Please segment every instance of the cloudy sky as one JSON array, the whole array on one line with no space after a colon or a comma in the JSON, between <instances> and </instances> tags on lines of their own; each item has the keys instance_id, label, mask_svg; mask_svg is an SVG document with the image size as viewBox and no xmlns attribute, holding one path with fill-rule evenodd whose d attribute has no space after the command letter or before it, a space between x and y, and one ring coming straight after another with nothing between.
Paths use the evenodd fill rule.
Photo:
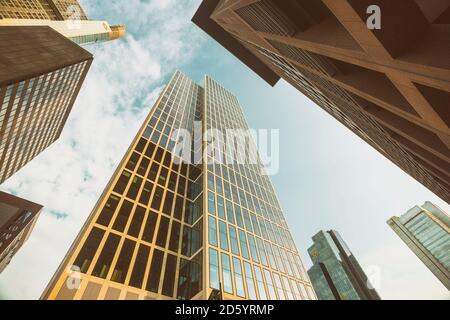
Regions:
<instances>
[{"instance_id":1,"label":"cloudy sky","mask_svg":"<svg viewBox=\"0 0 450 320\"><path fill-rule=\"evenodd\" d=\"M370 276L377 279L379 294L385 299L450 299L450 295L445 288L398 238L386 224L386 220L428 200L435 203L448 212L449 206L382 156L285 82L281 81L273 88L269 86L190 22L201 0L136 0L120 1L80 0L90 19L107 20L112 24L122 23L127 25L128 35L124 40L88 47L95 54L95 60L60 139L0 187L2 191L11 192L45 206L31 237L0 277L0 299L38 299L93 207L136 132L165 84L176 69L180 69L193 79L199 82L204 74L210 75L234 93L239 98L250 125L254 128L280 129L281 170L272 179L305 263L311 265L306 250L311 244L311 237L321 229L335 229L339 231Z\"/></svg>"}]
</instances>

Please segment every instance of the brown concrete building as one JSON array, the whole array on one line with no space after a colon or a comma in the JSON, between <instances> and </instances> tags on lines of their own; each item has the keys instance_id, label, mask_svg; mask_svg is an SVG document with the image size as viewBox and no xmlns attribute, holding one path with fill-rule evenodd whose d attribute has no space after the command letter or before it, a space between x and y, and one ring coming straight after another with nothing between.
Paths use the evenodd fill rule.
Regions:
<instances>
[{"instance_id":1,"label":"brown concrete building","mask_svg":"<svg viewBox=\"0 0 450 320\"><path fill-rule=\"evenodd\" d=\"M27 240L32 231L40 213L42 206L40 205L12 195L0 191L0 273L3 271L20 248Z\"/></svg>"},{"instance_id":2,"label":"brown concrete building","mask_svg":"<svg viewBox=\"0 0 450 320\"><path fill-rule=\"evenodd\" d=\"M91 54L49 27L38 26L34 27L0 27L0 184L21 168L56 140L60 135L93 59Z\"/></svg>"},{"instance_id":3,"label":"brown concrete building","mask_svg":"<svg viewBox=\"0 0 450 320\"><path fill-rule=\"evenodd\" d=\"M284 1L268 0L204 0L194 17L193 21L273 86L281 77L287 81L409 174L446 201L450 202L450 20L450 0L291 0ZM372 5L377 5L381 12L381 29L368 28L374 13L368 9Z\"/></svg>"},{"instance_id":4,"label":"brown concrete building","mask_svg":"<svg viewBox=\"0 0 450 320\"><path fill-rule=\"evenodd\" d=\"M58 20L88 20L87 16L79 4L77 0L8 0L2 2L0 5L0 19L6 18L23 19L35 19Z\"/></svg>"}]
</instances>

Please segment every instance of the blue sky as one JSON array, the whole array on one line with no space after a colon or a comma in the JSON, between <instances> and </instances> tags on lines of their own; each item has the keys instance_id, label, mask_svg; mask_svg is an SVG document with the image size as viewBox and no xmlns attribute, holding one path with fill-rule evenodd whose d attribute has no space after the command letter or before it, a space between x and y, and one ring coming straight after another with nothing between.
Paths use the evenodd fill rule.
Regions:
<instances>
[{"instance_id":1,"label":"blue sky","mask_svg":"<svg viewBox=\"0 0 450 320\"><path fill-rule=\"evenodd\" d=\"M209 74L238 97L251 128L280 129L280 171L272 179L299 249L307 266L311 264L306 250L311 244L311 237L321 229L335 229L339 231L370 276L378 280L380 296L385 299L450 299L446 289L396 236L385 221L393 215L400 215L410 208L427 200L435 203L449 213L449 206L381 155L288 84L281 80L273 89L189 21L201 0L180 1L172 0L139 0L117 1L81 0L90 18L126 24L129 34L125 39L88 48L95 56L95 60L63 133L59 140L1 186L1 190L15 193L30 200L43 204L45 208L30 239L0 276L0 299L37 299L52 276L87 217L129 144L164 85L175 70L180 69L196 81L200 81L204 74Z\"/></svg>"}]
</instances>

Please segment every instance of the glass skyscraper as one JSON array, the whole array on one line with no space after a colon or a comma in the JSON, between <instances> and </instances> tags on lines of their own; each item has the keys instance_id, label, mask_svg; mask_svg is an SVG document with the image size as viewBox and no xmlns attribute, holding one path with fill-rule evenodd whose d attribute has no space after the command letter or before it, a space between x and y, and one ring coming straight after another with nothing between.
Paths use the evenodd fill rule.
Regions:
<instances>
[{"instance_id":1,"label":"glass skyscraper","mask_svg":"<svg viewBox=\"0 0 450 320\"><path fill-rule=\"evenodd\" d=\"M356 259L337 231L321 231L313 237L314 244L308 249L313 265L308 271L309 276L313 285L319 300L380 300L380 297L370 282Z\"/></svg>"},{"instance_id":2,"label":"glass skyscraper","mask_svg":"<svg viewBox=\"0 0 450 320\"><path fill-rule=\"evenodd\" d=\"M268 176L263 173L260 158L254 164L232 162L217 145L220 141L209 143L201 133L207 129L249 129L236 97L212 79L206 76L201 87L180 72L176 72L164 90L142 126L80 233L42 296L43 299L208 299L212 298L233 299L315 299L315 295ZM177 151L181 141L188 150L187 154L207 161L180 162L181 156ZM195 138L187 141L186 132ZM232 148L227 144L227 153ZM218 158L226 161L211 161Z\"/></svg>"},{"instance_id":3,"label":"glass skyscraper","mask_svg":"<svg viewBox=\"0 0 450 320\"><path fill-rule=\"evenodd\" d=\"M408 211L400 217L393 217L387 221L389 225L405 243L419 258L442 283L450 291L450 216L443 211L431 202L426 202L421 206L416 206Z\"/></svg>"}]
</instances>

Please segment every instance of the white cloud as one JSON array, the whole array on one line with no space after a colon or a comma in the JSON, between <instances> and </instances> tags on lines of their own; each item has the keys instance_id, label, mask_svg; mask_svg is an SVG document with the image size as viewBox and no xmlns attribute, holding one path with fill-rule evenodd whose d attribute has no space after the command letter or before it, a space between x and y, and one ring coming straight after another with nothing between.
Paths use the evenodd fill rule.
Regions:
<instances>
[{"instance_id":1,"label":"white cloud","mask_svg":"<svg viewBox=\"0 0 450 320\"><path fill-rule=\"evenodd\" d=\"M0 297L8 299L36 299L40 296L96 202L120 160L162 89L164 78L174 71L171 66L179 66L188 61L202 41L195 41L196 45L183 41L184 37L193 38L192 29L187 28L196 3L191 8L185 1L183 6L177 1L166 0L144 1L115 1L105 6L103 1L81 1L89 14L97 8L108 9L108 14L135 23L129 30L140 30L139 34L131 31L125 39L86 48L94 53L95 59L60 139L2 185L2 191L15 192L20 196L45 206L31 237L0 276Z\"/></svg>"}]
</instances>

